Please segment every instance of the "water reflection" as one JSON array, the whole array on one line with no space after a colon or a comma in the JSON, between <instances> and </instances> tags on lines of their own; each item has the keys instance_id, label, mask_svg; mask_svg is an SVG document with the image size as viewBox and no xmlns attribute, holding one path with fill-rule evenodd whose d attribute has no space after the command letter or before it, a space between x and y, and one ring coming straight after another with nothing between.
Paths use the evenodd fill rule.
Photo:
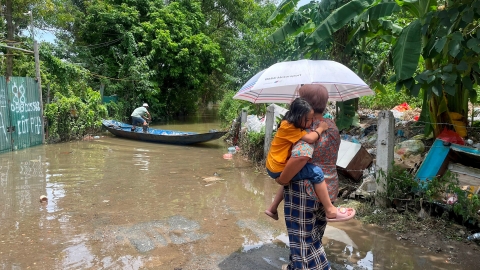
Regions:
<instances>
[{"instance_id":1,"label":"water reflection","mask_svg":"<svg viewBox=\"0 0 480 270\"><path fill-rule=\"evenodd\" d=\"M325 237L329 239L337 241L343 243L347 245L347 247L358 248L358 247L354 242L348 235L344 230L331 226L327 225L326 229L325 230Z\"/></svg>"},{"instance_id":2,"label":"water reflection","mask_svg":"<svg viewBox=\"0 0 480 270\"><path fill-rule=\"evenodd\" d=\"M262 213L279 188L267 175L257 171L238 154L231 161L221 158L228 146L220 140L196 146L175 146L132 141L107 135L98 140L46 145L0 155L0 269L102 269L106 268L117 269L232 269L247 262L265 263L254 269L278 269L288 259L288 239L284 222L271 220ZM400 244L391 236L379 230L356 221L327 226L324 242L328 257L338 269L406 269L434 267L444 268L448 266L438 254L423 253L415 247ZM218 123L202 123L198 124L163 126L164 128L203 131L220 127ZM202 180L215 174L224 180L208 183ZM49 200L43 204L39 201L40 195L46 195ZM249 262L243 258L253 258Z\"/></svg>"},{"instance_id":3,"label":"water reflection","mask_svg":"<svg viewBox=\"0 0 480 270\"><path fill-rule=\"evenodd\" d=\"M94 266L94 262L95 256L91 253L89 249L85 243L87 239L86 235L78 235L77 237L68 242L69 246L62 251L62 259L63 269L83 269L90 268Z\"/></svg>"},{"instance_id":4,"label":"water reflection","mask_svg":"<svg viewBox=\"0 0 480 270\"><path fill-rule=\"evenodd\" d=\"M1 158L0 161L0 189L1 193L0 200L0 205L3 206L1 210L0 208L1 217L0 221L0 225L2 225L3 221L7 219L8 210L11 204L12 204L12 200L9 193L7 191L8 183L8 179L10 167L10 162L9 160L5 158Z\"/></svg>"},{"instance_id":5,"label":"water reflection","mask_svg":"<svg viewBox=\"0 0 480 270\"><path fill-rule=\"evenodd\" d=\"M169 120L168 123L164 121L158 122L154 119L154 126L168 126L168 128L163 128L165 129L187 131L202 132L206 132L211 129L219 129L218 116L218 107L214 106L206 106L208 107L199 108L199 111L194 115L180 116L175 119Z\"/></svg>"},{"instance_id":6,"label":"water reflection","mask_svg":"<svg viewBox=\"0 0 480 270\"><path fill-rule=\"evenodd\" d=\"M147 153L150 151L146 149L145 149L138 148L133 150L141 153L135 153L133 156L133 162L135 166L139 166L141 168L138 170L148 171L149 165L150 164L149 157L150 157Z\"/></svg>"},{"instance_id":7,"label":"water reflection","mask_svg":"<svg viewBox=\"0 0 480 270\"><path fill-rule=\"evenodd\" d=\"M373 269L373 255L372 251L368 251L365 257L364 258L357 261L357 265L366 269ZM352 267L351 269L353 269Z\"/></svg>"},{"instance_id":8,"label":"water reflection","mask_svg":"<svg viewBox=\"0 0 480 270\"><path fill-rule=\"evenodd\" d=\"M52 213L63 210L62 209L62 208L58 206L59 200L65 196L64 184L60 183L53 183L47 182L46 187L46 192L48 200L46 209L48 213ZM48 219L52 219L55 217L51 215L46 218Z\"/></svg>"},{"instance_id":9,"label":"water reflection","mask_svg":"<svg viewBox=\"0 0 480 270\"><path fill-rule=\"evenodd\" d=\"M253 249L257 249L263 246L268 243L262 242L261 241L256 243L249 241L246 237L245 240L243 244L242 245L242 252L246 252L251 250Z\"/></svg>"}]
</instances>

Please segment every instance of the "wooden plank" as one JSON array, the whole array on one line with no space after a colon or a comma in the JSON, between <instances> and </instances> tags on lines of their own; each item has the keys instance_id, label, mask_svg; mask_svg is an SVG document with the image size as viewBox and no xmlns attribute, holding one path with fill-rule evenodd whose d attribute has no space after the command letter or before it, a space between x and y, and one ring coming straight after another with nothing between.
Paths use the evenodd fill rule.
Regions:
<instances>
[{"instance_id":1,"label":"wooden plank","mask_svg":"<svg viewBox=\"0 0 480 270\"><path fill-rule=\"evenodd\" d=\"M458 177L459 183L461 185L480 186L480 169L475 168L462 165L463 164L456 163L452 163L452 162L448 165L448 169L454 173L456 173Z\"/></svg>"},{"instance_id":2,"label":"wooden plank","mask_svg":"<svg viewBox=\"0 0 480 270\"><path fill-rule=\"evenodd\" d=\"M478 178L480 178L480 169L466 166L463 165L458 163L450 163L448 167L450 170L456 172L464 174Z\"/></svg>"},{"instance_id":3,"label":"wooden plank","mask_svg":"<svg viewBox=\"0 0 480 270\"><path fill-rule=\"evenodd\" d=\"M366 149L360 144L350 142L341 140L341 142L336 164L339 171L356 181L359 181L363 174L363 170L369 167L373 161L373 159Z\"/></svg>"},{"instance_id":4,"label":"wooden plank","mask_svg":"<svg viewBox=\"0 0 480 270\"><path fill-rule=\"evenodd\" d=\"M355 157L362 146L361 144L349 142L350 141L341 140L341 143L340 143L336 165L341 168L346 169L354 157Z\"/></svg>"}]
</instances>

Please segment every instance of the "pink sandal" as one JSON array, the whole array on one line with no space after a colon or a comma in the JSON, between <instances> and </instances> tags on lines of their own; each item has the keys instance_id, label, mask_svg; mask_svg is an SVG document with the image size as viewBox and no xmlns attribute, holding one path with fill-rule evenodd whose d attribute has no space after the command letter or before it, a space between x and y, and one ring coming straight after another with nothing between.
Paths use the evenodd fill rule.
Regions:
<instances>
[{"instance_id":1,"label":"pink sandal","mask_svg":"<svg viewBox=\"0 0 480 270\"><path fill-rule=\"evenodd\" d=\"M327 221L330 222L338 222L347 221L351 219L355 216L356 212L355 209L351 208L347 208L341 207L342 208L337 208L337 216L334 218L327 218Z\"/></svg>"}]
</instances>

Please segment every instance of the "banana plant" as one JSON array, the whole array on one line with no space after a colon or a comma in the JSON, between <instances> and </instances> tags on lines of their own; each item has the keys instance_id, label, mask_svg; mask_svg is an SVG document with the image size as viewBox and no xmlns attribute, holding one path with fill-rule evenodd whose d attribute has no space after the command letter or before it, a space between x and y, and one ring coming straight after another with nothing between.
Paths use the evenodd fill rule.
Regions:
<instances>
[{"instance_id":1,"label":"banana plant","mask_svg":"<svg viewBox=\"0 0 480 270\"><path fill-rule=\"evenodd\" d=\"M355 101L352 99L342 102L338 102L337 105L337 109L339 109L339 112L336 117L336 124L339 130L342 130L350 128L352 126L359 126L360 122L359 116L355 108Z\"/></svg>"},{"instance_id":2,"label":"banana plant","mask_svg":"<svg viewBox=\"0 0 480 270\"><path fill-rule=\"evenodd\" d=\"M272 22L284 21L283 26L269 36L269 39L274 42L281 42L291 35L295 35L298 41L299 50L307 50L306 57L311 56L311 51L321 49L325 49L332 44L334 35L337 32L348 27L353 30L349 35L348 43L341 45L350 48L354 48L362 38L373 35L386 40L391 41L394 34L398 35L402 28L390 21L387 17L400 10L399 6L395 1L367 0L353 0L346 3L344 0L323 0L320 2L312 2L295 10L298 0L284 0L279 5L276 10L268 20ZM342 63L348 66L350 63ZM370 36L370 40L374 39Z\"/></svg>"},{"instance_id":3,"label":"banana plant","mask_svg":"<svg viewBox=\"0 0 480 270\"><path fill-rule=\"evenodd\" d=\"M420 89L424 90L424 103L420 120L427 122L425 133L433 132L437 137L445 127L453 127L461 136L466 136L465 126L468 115L468 100L475 102L477 97L473 85L478 85L479 73L479 49L480 34L478 30L480 14L480 1L476 0L454 1L447 1L448 6L438 5L437 1L417 0L419 1L397 1L401 7L418 17L404 28L394 48L393 53L395 73L395 79L398 88L405 87L410 90L413 95L418 94ZM461 115L460 119L451 115Z\"/></svg>"},{"instance_id":4,"label":"banana plant","mask_svg":"<svg viewBox=\"0 0 480 270\"><path fill-rule=\"evenodd\" d=\"M397 89L406 88L413 95L418 95L423 88L424 104L422 108L421 120L427 122L426 133L433 130L435 135L439 134L446 123L455 127L459 126L458 118L454 121L450 115L455 112L463 116L460 122L464 125L466 121L468 100L475 102L477 98L474 88L479 83L480 75L479 70L480 36L478 19L480 18L480 0L440 1L446 5L439 5L437 0L353 0L348 2L323 0L319 3L304 6L303 13L310 16L299 17L300 9L294 13L292 17L285 16L289 9L277 10L277 14L272 15L271 19L286 18L286 24L281 28L289 30L273 33L271 40L281 40L283 35L294 34L305 39L305 44L313 48L323 43L331 41L333 34L349 24L354 29L346 46L358 47L366 37L371 41L379 38L393 45L390 54L395 74L390 79L397 84ZM412 20L400 30L388 17L401 11L410 16ZM341 4L327 16L325 12L319 11ZM318 8L316 17L304 12ZM282 1L281 6L285 7L295 1Z\"/></svg>"},{"instance_id":5,"label":"banana plant","mask_svg":"<svg viewBox=\"0 0 480 270\"><path fill-rule=\"evenodd\" d=\"M277 9L268 20L273 21L284 20L285 24L269 37L272 42L280 42L284 40L290 35L296 35L299 50L305 51L304 56L308 58L314 58L318 51L330 49L330 58L335 58L335 47L340 39L335 39L335 33L341 32L349 34L347 39L341 40L345 43L337 47L344 47L343 54L357 54L361 59L358 63L359 76L366 78L367 74L366 70L375 70L375 64L365 59L366 37L370 35L369 42L377 38L391 40L393 35L400 33L401 28L389 20L384 18L399 10L399 6L395 3L386 3L376 0L354 0L347 2L339 0L323 0L319 2L311 2L297 10L294 9L298 1L286 0L281 2ZM337 104L341 109L337 119L338 125L347 127L347 123L355 123L354 115L344 108L352 108L350 104ZM350 66L349 57L339 57L344 65ZM384 88L377 83L379 90Z\"/></svg>"}]
</instances>

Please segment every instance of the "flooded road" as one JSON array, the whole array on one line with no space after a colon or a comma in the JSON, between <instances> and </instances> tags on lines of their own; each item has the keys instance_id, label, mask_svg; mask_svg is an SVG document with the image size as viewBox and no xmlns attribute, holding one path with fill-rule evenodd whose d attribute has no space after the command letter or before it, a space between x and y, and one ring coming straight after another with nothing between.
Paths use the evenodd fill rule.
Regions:
<instances>
[{"instance_id":1,"label":"flooded road","mask_svg":"<svg viewBox=\"0 0 480 270\"><path fill-rule=\"evenodd\" d=\"M271 220L262 213L272 200L278 187L270 178L237 155L231 160L223 160L222 155L227 152L228 145L219 140L196 146L179 146L130 141L105 134L100 139L41 146L0 155L0 269L230 269L279 269L288 259L288 239L284 222ZM445 254L430 253L415 246L410 246L377 229L354 220L328 226L324 240L324 244L333 269L457 269L455 265L449 264ZM163 125L157 128L191 131L206 131L219 128L219 123L196 119L195 123ZM47 196L48 202L38 201L42 195Z\"/></svg>"}]
</instances>

